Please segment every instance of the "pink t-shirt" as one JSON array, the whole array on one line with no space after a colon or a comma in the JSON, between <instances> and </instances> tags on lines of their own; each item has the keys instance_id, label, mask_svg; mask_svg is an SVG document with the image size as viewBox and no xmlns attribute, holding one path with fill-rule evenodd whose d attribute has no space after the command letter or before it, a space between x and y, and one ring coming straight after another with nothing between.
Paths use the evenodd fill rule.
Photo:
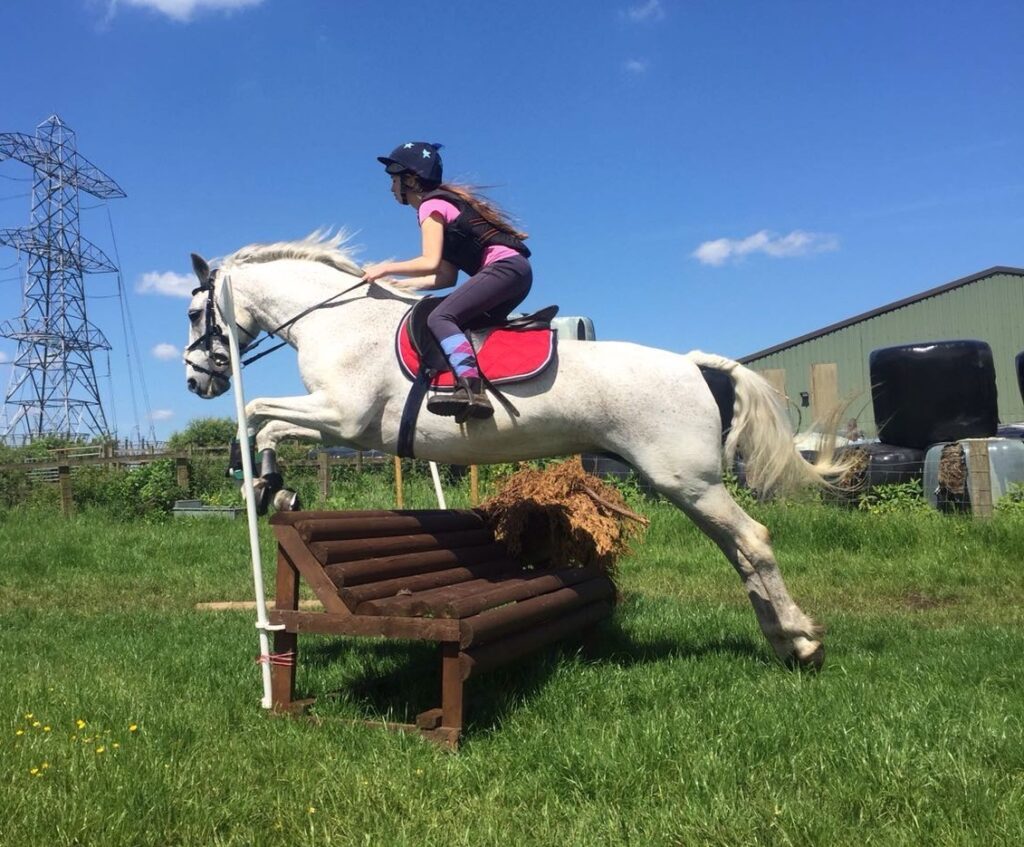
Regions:
<instances>
[{"instance_id":1,"label":"pink t-shirt","mask_svg":"<svg viewBox=\"0 0 1024 847\"><path fill-rule=\"evenodd\" d=\"M446 225L458 218L459 210L455 205L445 200L438 198L434 198L426 201L421 204L418 211L418 219L420 226L425 219L434 214L439 215ZM515 249L502 245L491 245L485 248L482 259L482 266L486 266L502 259L520 255Z\"/></svg>"}]
</instances>

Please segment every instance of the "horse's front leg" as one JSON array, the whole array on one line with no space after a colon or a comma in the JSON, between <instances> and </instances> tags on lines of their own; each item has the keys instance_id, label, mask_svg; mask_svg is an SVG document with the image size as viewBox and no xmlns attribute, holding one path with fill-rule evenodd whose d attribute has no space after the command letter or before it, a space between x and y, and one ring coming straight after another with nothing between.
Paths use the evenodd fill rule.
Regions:
<instances>
[{"instance_id":1,"label":"horse's front leg","mask_svg":"<svg viewBox=\"0 0 1024 847\"><path fill-rule=\"evenodd\" d=\"M258 514L265 514L271 504L279 511L293 511L300 508L297 493L284 488L284 481L277 464L276 446L283 438L292 437L316 441L321 440L325 431L337 430L338 416L321 392L304 396L284 398L261 398L251 401L246 408L247 424L251 430L258 429L256 444L259 455L259 477L253 482Z\"/></svg>"},{"instance_id":2,"label":"horse's front leg","mask_svg":"<svg viewBox=\"0 0 1024 847\"><path fill-rule=\"evenodd\" d=\"M277 465L276 448L281 441L290 438L314 443L322 441L322 435L318 430L302 427L298 427L280 420L271 420L262 427L256 437L255 447L259 457L258 475L253 484L258 514L265 514L271 504L278 511L296 511L302 508L297 492L286 488L283 477Z\"/></svg>"},{"instance_id":3,"label":"horse's front leg","mask_svg":"<svg viewBox=\"0 0 1024 847\"><path fill-rule=\"evenodd\" d=\"M334 435L341 438L342 417L337 406L332 405L326 392L319 391L307 395L277 398L257 398L247 404L245 411L248 426L251 431L259 430L267 421L274 421L309 430L313 430L322 435Z\"/></svg>"}]
</instances>

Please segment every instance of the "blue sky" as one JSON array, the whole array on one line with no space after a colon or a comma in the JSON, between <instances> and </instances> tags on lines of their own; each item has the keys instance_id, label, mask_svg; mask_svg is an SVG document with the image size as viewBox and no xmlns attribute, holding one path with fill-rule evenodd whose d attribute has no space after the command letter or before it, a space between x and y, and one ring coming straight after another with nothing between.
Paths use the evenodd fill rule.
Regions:
<instances>
[{"instance_id":1,"label":"blue sky","mask_svg":"<svg viewBox=\"0 0 1024 847\"><path fill-rule=\"evenodd\" d=\"M365 261L414 255L419 239L412 213L394 203L376 157L405 140L443 141L447 177L482 185L530 231L536 280L527 308L558 302L564 314L589 315L600 338L629 340L682 352L698 348L736 357L993 265L1024 265L1024 50L1024 4L1017 2L685 2L674 0L468 2L309 2L293 0L8 0L0 33L0 132L28 132L54 112L76 131L80 152L118 181L129 197L103 204L83 195L82 232L112 255L109 214L127 288L157 434L162 438L196 416L233 413L230 398L203 402L185 391L180 351L186 331L184 288L191 250L213 258L252 242L300 238L318 227L349 227ZM88 276L89 312L115 345L103 394L113 393L121 436L134 430L124 344L111 276ZM301 392L294 355L286 350L246 371L248 395ZM0 228L28 223L28 166L0 161ZM22 301L16 253L0 247L0 319L16 318ZM0 362L13 358L14 343L0 339ZM4 387L12 368L0 363Z\"/></svg>"}]
</instances>

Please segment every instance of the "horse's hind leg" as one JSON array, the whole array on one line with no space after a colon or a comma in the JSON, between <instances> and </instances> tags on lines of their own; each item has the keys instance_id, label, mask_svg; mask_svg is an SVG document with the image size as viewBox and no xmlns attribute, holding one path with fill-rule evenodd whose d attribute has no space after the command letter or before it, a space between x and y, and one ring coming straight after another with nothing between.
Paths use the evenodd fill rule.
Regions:
<instances>
[{"instance_id":1,"label":"horse's hind leg","mask_svg":"<svg viewBox=\"0 0 1024 847\"><path fill-rule=\"evenodd\" d=\"M787 664L816 669L820 667L824 658L824 648L820 639L822 629L801 610L790 596L774 557L767 528L755 521L739 507L721 482L708 485L698 496L691 492L689 496L670 490L662 491L689 515L702 530L719 545L740 576L763 632L779 658Z\"/></svg>"}]
</instances>

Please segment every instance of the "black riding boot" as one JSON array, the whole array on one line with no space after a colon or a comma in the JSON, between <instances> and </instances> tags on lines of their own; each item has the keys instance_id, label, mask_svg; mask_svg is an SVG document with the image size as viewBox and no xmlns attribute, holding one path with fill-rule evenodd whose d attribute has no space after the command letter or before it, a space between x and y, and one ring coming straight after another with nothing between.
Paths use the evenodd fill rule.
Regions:
<instances>
[{"instance_id":1,"label":"black riding boot","mask_svg":"<svg viewBox=\"0 0 1024 847\"><path fill-rule=\"evenodd\" d=\"M427 410L437 415L455 417L460 424L470 418L483 419L493 416L493 408L484 390L482 379L478 378L458 378L455 390L450 394L435 393L427 402Z\"/></svg>"}]
</instances>

